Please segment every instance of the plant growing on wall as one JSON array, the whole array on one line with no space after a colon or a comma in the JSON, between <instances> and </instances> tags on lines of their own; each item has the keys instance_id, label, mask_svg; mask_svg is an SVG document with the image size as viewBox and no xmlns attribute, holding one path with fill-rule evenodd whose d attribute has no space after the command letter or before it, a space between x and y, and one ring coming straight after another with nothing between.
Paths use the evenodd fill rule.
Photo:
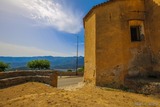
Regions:
<instances>
[{"instance_id":1,"label":"plant growing on wall","mask_svg":"<svg viewBox=\"0 0 160 107\"><path fill-rule=\"evenodd\" d=\"M9 69L9 64L3 63L5 62L0 62L0 72L5 71L8 67Z\"/></svg>"},{"instance_id":2,"label":"plant growing on wall","mask_svg":"<svg viewBox=\"0 0 160 107\"><path fill-rule=\"evenodd\" d=\"M32 61L31 61L27 63L27 67L31 69L40 69L38 70L45 69L50 69L50 62L47 60L34 60Z\"/></svg>"}]
</instances>

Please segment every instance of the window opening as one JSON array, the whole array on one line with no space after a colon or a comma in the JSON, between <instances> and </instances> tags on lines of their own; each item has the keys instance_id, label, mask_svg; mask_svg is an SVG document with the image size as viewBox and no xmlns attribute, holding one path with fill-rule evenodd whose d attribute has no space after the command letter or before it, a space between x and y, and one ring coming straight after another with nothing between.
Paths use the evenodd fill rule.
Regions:
<instances>
[{"instance_id":1,"label":"window opening","mask_svg":"<svg viewBox=\"0 0 160 107\"><path fill-rule=\"evenodd\" d=\"M141 26L132 26L130 27L131 35L131 40L132 42L137 41L141 41L141 32L140 34L141 30Z\"/></svg>"}]
</instances>

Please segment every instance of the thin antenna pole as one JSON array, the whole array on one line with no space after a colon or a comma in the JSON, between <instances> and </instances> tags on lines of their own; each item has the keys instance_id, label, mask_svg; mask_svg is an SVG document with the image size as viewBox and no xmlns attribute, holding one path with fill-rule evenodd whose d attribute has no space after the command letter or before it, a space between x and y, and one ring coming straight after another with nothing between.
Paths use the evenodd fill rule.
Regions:
<instances>
[{"instance_id":1,"label":"thin antenna pole","mask_svg":"<svg viewBox=\"0 0 160 107\"><path fill-rule=\"evenodd\" d=\"M77 51L76 64L76 75L78 75L78 71L77 73L78 67L78 41L79 43L78 39L79 39L77 34Z\"/></svg>"}]
</instances>

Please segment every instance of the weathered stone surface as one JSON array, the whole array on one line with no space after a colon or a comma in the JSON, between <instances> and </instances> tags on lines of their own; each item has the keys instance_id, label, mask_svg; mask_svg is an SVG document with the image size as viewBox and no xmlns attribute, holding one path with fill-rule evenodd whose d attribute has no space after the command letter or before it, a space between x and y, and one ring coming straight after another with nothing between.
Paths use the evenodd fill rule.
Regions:
<instances>
[{"instance_id":1,"label":"weathered stone surface","mask_svg":"<svg viewBox=\"0 0 160 107\"><path fill-rule=\"evenodd\" d=\"M160 16L160 4L159 0L110 0L109 2L103 3L92 8L90 12L86 16L84 19L85 35L85 70L84 77L85 81L89 81L94 83L95 85L104 86L110 85L114 87L118 87L125 84L125 78L132 77L147 77L151 75L156 75L160 70L160 43L159 45L160 37L160 20L159 22ZM144 35L141 41L131 41L131 37L130 26L141 26L141 30L140 33Z\"/></svg>"},{"instance_id":2,"label":"weathered stone surface","mask_svg":"<svg viewBox=\"0 0 160 107\"><path fill-rule=\"evenodd\" d=\"M58 74L58 76L79 76L83 76L84 73L82 72L77 72L77 75L76 74L76 72L57 72Z\"/></svg>"},{"instance_id":3,"label":"weathered stone surface","mask_svg":"<svg viewBox=\"0 0 160 107\"><path fill-rule=\"evenodd\" d=\"M154 95L159 94L160 94L160 80L156 79L153 79L149 78L151 79L146 78L148 79L144 78L131 78L133 79L130 78L128 79L126 79L125 84L125 86L129 89L131 90L129 91L138 92L136 93L151 94L156 94Z\"/></svg>"},{"instance_id":4,"label":"weathered stone surface","mask_svg":"<svg viewBox=\"0 0 160 107\"><path fill-rule=\"evenodd\" d=\"M27 82L39 82L43 83L48 84L54 87L57 87L57 82L58 76L57 72L53 71L20 71L16 72L1 72L0 75L0 88L4 88L9 87L15 85L21 84Z\"/></svg>"}]
</instances>

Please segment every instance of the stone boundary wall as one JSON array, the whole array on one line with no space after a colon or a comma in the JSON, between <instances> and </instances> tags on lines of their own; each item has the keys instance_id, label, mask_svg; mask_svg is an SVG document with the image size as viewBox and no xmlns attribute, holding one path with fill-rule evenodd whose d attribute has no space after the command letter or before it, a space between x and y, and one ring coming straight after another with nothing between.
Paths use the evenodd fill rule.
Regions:
<instances>
[{"instance_id":1,"label":"stone boundary wall","mask_svg":"<svg viewBox=\"0 0 160 107\"><path fill-rule=\"evenodd\" d=\"M28 82L39 82L43 83L48 84L54 87L57 87L58 73L55 71L16 71L12 72L0 72L0 89L16 85Z\"/></svg>"},{"instance_id":2,"label":"stone boundary wall","mask_svg":"<svg viewBox=\"0 0 160 107\"><path fill-rule=\"evenodd\" d=\"M34 71L28 70L29 71L25 70L23 71L14 71L4 72L0 72L0 79L10 78L20 76L37 76L35 75L39 76L37 75L49 76L55 72L56 71L37 71L39 70Z\"/></svg>"},{"instance_id":3,"label":"stone boundary wall","mask_svg":"<svg viewBox=\"0 0 160 107\"><path fill-rule=\"evenodd\" d=\"M47 70L43 71L39 70L34 71L30 70L24 70L22 71L14 71L4 72L0 72L0 79L11 78L19 76L32 76L30 75L34 76L38 76L42 75L45 76L49 76L55 72L56 71ZM64 72L60 71L62 72L58 71L57 74L59 76L84 76L82 75L85 73L81 72L77 72L77 75L76 74L76 72Z\"/></svg>"},{"instance_id":4,"label":"stone boundary wall","mask_svg":"<svg viewBox=\"0 0 160 107\"><path fill-rule=\"evenodd\" d=\"M76 72L58 72L58 76L79 76L83 76L84 73L82 72L77 72L77 75L76 74Z\"/></svg>"},{"instance_id":5,"label":"stone boundary wall","mask_svg":"<svg viewBox=\"0 0 160 107\"><path fill-rule=\"evenodd\" d=\"M125 87L129 89L130 91L142 94L150 95L151 94L156 95L160 95L160 80L158 79L153 79L139 78L129 78L125 80Z\"/></svg>"}]
</instances>

